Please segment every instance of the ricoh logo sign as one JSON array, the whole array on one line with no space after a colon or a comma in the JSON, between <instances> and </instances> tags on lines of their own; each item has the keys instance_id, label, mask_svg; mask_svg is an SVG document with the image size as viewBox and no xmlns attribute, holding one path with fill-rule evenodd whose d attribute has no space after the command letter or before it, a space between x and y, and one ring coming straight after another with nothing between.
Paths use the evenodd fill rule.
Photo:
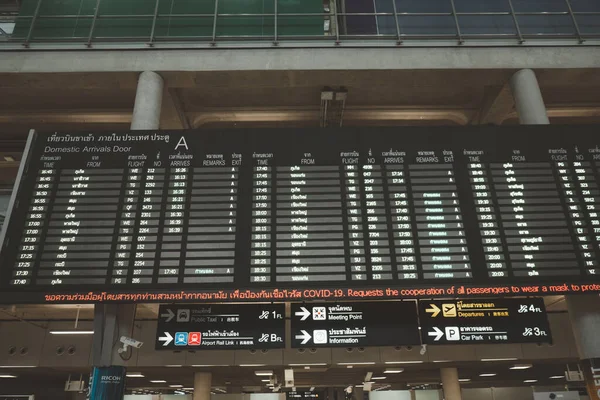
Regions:
<instances>
[{"instance_id":1,"label":"ricoh logo sign","mask_svg":"<svg viewBox=\"0 0 600 400\"><path fill-rule=\"evenodd\" d=\"M122 377L117 375L107 375L101 377L101 381L104 383L112 383L117 384L121 383L122 379Z\"/></svg>"}]
</instances>

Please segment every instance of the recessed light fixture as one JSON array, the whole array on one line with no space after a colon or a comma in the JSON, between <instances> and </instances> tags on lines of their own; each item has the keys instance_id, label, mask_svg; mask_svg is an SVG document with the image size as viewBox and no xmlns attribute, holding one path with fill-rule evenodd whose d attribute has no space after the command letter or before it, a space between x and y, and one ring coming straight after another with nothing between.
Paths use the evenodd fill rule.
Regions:
<instances>
[{"instance_id":1,"label":"recessed light fixture","mask_svg":"<svg viewBox=\"0 0 600 400\"><path fill-rule=\"evenodd\" d=\"M472 380L468 378L462 378L464 379L459 379L459 382L469 382Z\"/></svg>"},{"instance_id":2,"label":"recessed light fixture","mask_svg":"<svg viewBox=\"0 0 600 400\"><path fill-rule=\"evenodd\" d=\"M148 382L153 383L165 383L168 381L164 380L151 380Z\"/></svg>"},{"instance_id":3,"label":"recessed light fixture","mask_svg":"<svg viewBox=\"0 0 600 400\"><path fill-rule=\"evenodd\" d=\"M492 377L498 375L495 373L483 373L478 376L482 377Z\"/></svg>"},{"instance_id":4,"label":"recessed light fixture","mask_svg":"<svg viewBox=\"0 0 600 400\"><path fill-rule=\"evenodd\" d=\"M504 361L515 361L519 359L514 357L512 358L482 358L481 361L486 362Z\"/></svg>"},{"instance_id":5,"label":"recessed light fixture","mask_svg":"<svg viewBox=\"0 0 600 400\"><path fill-rule=\"evenodd\" d=\"M255 371L255 375L258 376L271 376L273 375L273 371Z\"/></svg>"},{"instance_id":6,"label":"recessed light fixture","mask_svg":"<svg viewBox=\"0 0 600 400\"><path fill-rule=\"evenodd\" d=\"M293 367L296 366L325 366L328 364L326 363L299 363L295 364L289 364L287 365Z\"/></svg>"},{"instance_id":7,"label":"recessed light fixture","mask_svg":"<svg viewBox=\"0 0 600 400\"><path fill-rule=\"evenodd\" d=\"M146 377L143 374L135 372L131 372L133 373L128 373L127 372L126 377L133 378L141 378Z\"/></svg>"},{"instance_id":8,"label":"recessed light fixture","mask_svg":"<svg viewBox=\"0 0 600 400\"><path fill-rule=\"evenodd\" d=\"M261 382L268 382L266 383L270 382L270 379L262 379Z\"/></svg>"},{"instance_id":9,"label":"recessed light fixture","mask_svg":"<svg viewBox=\"0 0 600 400\"><path fill-rule=\"evenodd\" d=\"M91 330L52 330L48 333L55 335L93 335L95 331Z\"/></svg>"},{"instance_id":10,"label":"recessed light fixture","mask_svg":"<svg viewBox=\"0 0 600 400\"><path fill-rule=\"evenodd\" d=\"M563 375L553 375L555 376L550 376L549 379L561 379L566 377Z\"/></svg>"},{"instance_id":11,"label":"recessed light fixture","mask_svg":"<svg viewBox=\"0 0 600 400\"><path fill-rule=\"evenodd\" d=\"M525 380L522 382L527 383L535 383L538 381L534 379L528 379L530 380Z\"/></svg>"},{"instance_id":12,"label":"recessed light fixture","mask_svg":"<svg viewBox=\"0 0 600 400\"><path fill-rule=\"evenodd\" d=\"M19 368L35 368L38 366L30 365L14 365L12 366L0 366L0 368L12 368L10 369Z\"/></svg>"},{"instance_id":13,"label":"recessed light fixture","mask_svg":"<svg viewBox=\"0 0 600 400\"><path fill-rule=\"evenodd\" d=\"M374 362L341 362L343 363L338 363L338 365L372 365L377 364Z\"/></svg>"},{"instance_id":14,"label":"recessed light fixture","mask_svg":"<svg viewBox=\"0 0 600 400\"><path fill-rule=\"evenodd\" d=\"M531 364L516 364L509 368L512 370L522 370L531 368L534 366Z\"/></svg>"},{"instance_id":15,"label":"recessed light fixture","mask_svg":"<svg viewBox=\"0 0 600 400\"><path fill-rule=\"evenodd\" d=\"M404 372L404 369L402 368L398 368L400 369L388 369L384 370L383 374L395 374Z\"/></svg>"},{"instance_id":16,"label":"recessed light fixture","mask_svg":"<svg viewBox=\"0 0 600 400\"><path fill-rule=\"evenodd\" d=\"M267 365L265 364L241 364L238 366L243 367L262 367Z\"/></svg>"},{"instance_id":17,"label":"recessed light fixture","mask_svg":"<svg viewBox=\"0 0 600 400\"><path fill-rule=\"evenodd\" d=\"M372 377L371 380L383 380L388 378L384 376L379 376L377 377Z\"/></svg>"},{"instance_id":18,"label":"recessed light fixture","mask_svg":"<svg viewBox=\"0 0 600 400\"><path fill-rule=\"evenodd\" d=\"M173 368L182 367L182 365L166 365L166 367Z\"/></svg>"},{"instance_id":19,"label":"recessed light fixture","mask_svg":"<svg viewBox=\"0 0 600 400\"><path fill-rule=\"evenodd\" d=\"M444 363L451 362L451 360L434 360L433 363Z\"/></svg>"},{"instance_id":20,"label":"recessed light fixture","mask_svg":"<svg viewBox=\"0 0 600 400\"><path fill-rule=\"evenodd\" d=\"M409 360L405 361L388 361L383 363L388 365L395 364L420 364L425 362L421 360Z\"/></svg>"},{"instance_id":21,"label":"recessed light fixture","mask_svg":"<svg viewBox=\"0 0 600 400\"><path fill-rule=\"evenodd\" d=\"M174 388L181 388L184 386L180 384L172 384L174 385L169 385L169 387Z\"/></svg>"},{"instance_id":22,"label":"recessed light fixture","mask_svg":"<svg viewBox=\"0 0 600 400\"><path fill-rule=\"evenodd\" d=\"M17 376L9 374L0 374L0 378L17 378Z\"/></svg>"},{"instance_id":23,"label":"recessed light fixture","mask_svg":"<svg viewBox=\"0 0 600 400\"><path fill-rule=\"evenodd\" d=\"M197 364L193 365L190 366L194 367L225 367L229 365L225 365L207 364Z\"/></svg>"}]
</instances>

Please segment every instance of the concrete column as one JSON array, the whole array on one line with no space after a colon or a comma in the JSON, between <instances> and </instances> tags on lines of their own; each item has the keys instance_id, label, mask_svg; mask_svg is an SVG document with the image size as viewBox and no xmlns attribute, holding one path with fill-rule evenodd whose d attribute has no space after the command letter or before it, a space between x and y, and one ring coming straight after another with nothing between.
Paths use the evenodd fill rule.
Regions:
<instances>
[{"instance_id":1,"label":"concrete column","mask_svg":"<svg viewBox=\"0 0 600 400\"><path fill-rule=\"evenodd\" d=\"M159 129L163 92L163 88L164 84L161 76L154 72L149 71L145 71L140 74L136 94L132 119L131 126L131 130L152 130Z\"/></svg>"},{"instance_id":2,"label":"concrete column","mask_svg":"<svg viewBox=\"0 0 600 400\"><path fill-rule=\"evenodd\" d=\"M447 400L462 400L461 389L459 381L457 368L452 368L441 368L440 373L443 387L444 399Z\"/></svg>"},{"instance_id":3,"label":"concrete column","mask_svg":"<svg viewBox=\"0 0 600 400\"><path fill-rule=\"evenodd\" d=\"M210 400L211 395L212 375L211 373L203 372L196 372L194 376L194 387L193 400Z\"/></svg>"},{"instance_id":4,"label":"concrete column","mask_svg":"<svg viewBox=\"0 0 600 400\"><path fill-rule=\"evenodd\" d=\"M517 111L519 118L521 124L531 125L538 124L549 124L549 120L547 115L545 106L535 74L531 69L524 69L516 72L510 79L510 87L514 98Z\"/></svg>"},{"instance_id":5,"label":"concrete column","mask_svg":"<svg viewBox=\"0 0 600 400\"><path fill-rule=\"evenodd\" d=\"M600 332L600 296L596 295L574 295L565 297L578 352L580 359L585 359L600 358L600 335L597 333Z\"/></svg>"}]
</instances>

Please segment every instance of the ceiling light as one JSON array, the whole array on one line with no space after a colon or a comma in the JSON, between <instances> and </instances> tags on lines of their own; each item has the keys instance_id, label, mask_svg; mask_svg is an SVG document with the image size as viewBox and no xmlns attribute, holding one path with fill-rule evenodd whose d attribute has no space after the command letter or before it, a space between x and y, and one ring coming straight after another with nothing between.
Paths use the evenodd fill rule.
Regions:
<instances>
[{"instance_id":1,"label":"ceiling light","mask_svg":"<svg viewBox=\"0 0 600 400\"><path fill-rule=\"evenodd\" d=\"M8 156L4 156L4 160L8 162L14 162L15 160L13 156L7 155Z\"/></svg>"},{"instance_id":2,"label":"ceiling light","mask_svg":"<svg viewBox=\"0 0 600 400\"><path fill-rule=\"evenodd\" d=\"M363 385L355 385L356 388L362 388L365 386Z\"/></svg>"},{"instance_id":3,"label":"ceiling light","mask_svg":"<svg viewBox=\"0 0 600 400\"><path fill-rule=\"evenodd\" d=\"M527 383L535 383L538 381L534 379L528 379L530 380L525 380L522 382Z\"/></svg>"},{"instance_id":4,"label":"ceiling light","mask_svg":"<svg viewBox=\"0 0 600 400\"><path fill-rule=\"evenodd\" d=\"M371 380L382 380L387 379L387 377L383 376L379 377L372 377Z\"/></svg>"},{"instance_id":5,"label":"ceiling light","mask_svg":"<svg viewBox=\"0 0 600 400\"><path fill-rule=\"evenodd\" d=\"M566 377L563 375L553 375L555 376L550 376L549 379L561 379Z\"/></svg>"},{"instance_id":6,"label":"ceiling light","mask_svg":"<svg viewBox=\"0 0 600 400\"><path fill-rule=\"evenodd\" d=\"M10 369L19 368L35 368L38 366L30 365L18 365L14 366L14 365L12 366L0 366L0 368L12 368Z\"/></svg>"},{"instance_id":7,"label":"ceiling light","mask_svg":"<svg viewBox=\"0 0 600 400\"><path fill-rule=\"evenodd\" d=\"M504 361L515 361L519 359L514 357L512 358L482 358L481 361L486 362Z\"/></svg>"},{"instance_id":8,"label":"ceiling light","mask_svg":"<svg viewBox=\"0 0 600 400\"><path fill-rule=\"evenodd\" d=\"M297 364L288 364L288 366L293 366L291 367L298 366L325 366L328 364L326 363L299 363Z\"/></svg>"},{"instance_id":9,"label":"ceiling light","mask_svg":"<svg viewBox=\"0 0 600 400\"><path fill-rule=\"evenodd\" d=\"M495 373L483 373L478 375L481 377L492 377L498 375Z\"/></svg>"},{"instance_id":10,"label":"ceiling light","mask_svg":"<svg viewBox=\"0 0 600 400\"><path fill-rule=\"evenodd\" d=\"M451 362L451 360L434 360L433 363L442 363Z\"/></svg>"},{"instance_id":11,"label":"ceiling light","mask_svg":"<svg viewBox=\"0 0 600 400\"><path fill-rule=\"evenodd\" d=\"M95 331L85 330L63 330L65 331L59 330L52 330L48 333L55 335L93 335Z\"/></svg>"},{"instance_id":12,"label":"ceiling light","mask_svg":"<svg viewBox=\"0 0 600 400\"><path fill-rule=\"evenodd\" d=\"M523 370L528 369L533 367L533 365L531 364L516 364L513 366L509 368L512 370Z\"/></svg>"},{"instance_id":13,"label":"ceiling light","mask_svg":"<svg viewBox=\"0 0 600 400\"><path fill-rule=\"evenodd\" d=\"M258 376L271 376L273 375L273 371L255 371L255 375Z\"/></svg>"},{"instance_id":14,"label":"ceiling light","mask_svg":"<svg viewBox=\"0 0 600 400\"><path fill-rule=\"evenodd\" d=\"M173 368L178 367L182 367L182 365L166 365L166 367Z\"/></svg>"},{"instance_id":15,"label":"ceiling light","mask_svg":"<svg viewBox=\"0 0 600 400\"><path fill-rule=\"evenodd\" d=\"M191 387L184 387L183 390L192 391L195 389Z\"/></svg>"},{"instance_id":16,"label":"ceiling light","mask_svg":"<svg viewBox=\"0 0 600 400\"><path fill-rule=\"evenodd\" d=\"M169 387L174 388L181 388L184 386L180 384L175 384L173 385L169 385Z\"/></svg>"},{"instance_id":17,"label":"ceiling light","mask_svg":"<svg viewBox=\"0 0 600 400\"><path fill-rule=\"evenodd\" d=\"M0 378L17 378L17 376L8 374L2 374L1 373Z\"/></svg>"},{"instance_id":18,"label":"ceiling light","mask_svg":"<svg viewBox=\"0 0 600 400\"><path fill-rule=\"evenodd\" d=\"M418 360L410 360L406 361L391 361L383 362L386 364L419 364L424 363L424 361Z\"/></svg>"},{"instance_id":19,"label":"ceiling light","mask_svg":"<svg viewBox=\"0 0 600 400\"><path fill-rule=\"evenodd\" d=\"M128 373L127 372L126 377L133 378L141 378L146 377L143 374L139 373Z\"/></svg>"},{"instance_id":20,"label":"ceiling light","mask_svg":"<svg viewBox=\"0 0 600 400\"><path fill-rule=\"evenodd\" d=\"M151 380L148 382L153 383L165 383L168 381L164 380Z\"/></svg>"},{"instance_id":21,"label":"ceiling light","mask_svg":"<svg viewBox=\"0 0 600 400\"><path fill-rule=\"evenodd\" d=\"M193 365L190 366L194 367L225 367L229 365L225 365L207 364L197 364Z\"/></svg>"},{"instance_id":22,"label":"ceiling light","mask_svg":"<svg viewBox=\"0 0 600 400\"><path fill-rule=\"evenodd\" d=\"M349 369L353 368L353 365L347 365L346 367Z\"/></svg>"},{"instance_id":23,"label":"ceiling light","mask_svg":"<svg viewBox=\"0 0 600 400\"><path fill-rule=\"evenodd\" d=\"M267 365L265 364L241 364L238 366L243 367L262 367Z\"/></svg>"},{"instance_id":24,"label":"ceiling light","mask_svg":"<svg viewBox=\"0 0 600 400\"><path fill-rule=\"evenodd\" d=\"M405 370L401 368L399 369L388 369L383 372L385 374L394 374L401 373Z\"/></svg>"},{"instance_id":25,"label":"ceiling light","mask_svg":"<svg viewBox=\"0 0 600 400\"><path fill-rule=\"evenodd\" d=\"M459 379L459 382L469 382L472 380L468 378L462 378L464 379Z\"/></svg>"},{"instance_id":26,"label":"ceiling light","mask_svg":"<svg viewBox=\"0 0 600 400\"><path fill-rule=\"evenodd\" d=\"M270 379L262 379L261 382L270 382Z\"/></svg>"},{"instance_id":27,"label":"ceiling light","mask_svg":"<svg viewBox=\"0 0 600 400\"><path fill-rule=\"evenodd\" d=\"M338 363L338 365L372 365L377 364L374 362L341 362L343 363Z\"/></svg>"}]
</instances>

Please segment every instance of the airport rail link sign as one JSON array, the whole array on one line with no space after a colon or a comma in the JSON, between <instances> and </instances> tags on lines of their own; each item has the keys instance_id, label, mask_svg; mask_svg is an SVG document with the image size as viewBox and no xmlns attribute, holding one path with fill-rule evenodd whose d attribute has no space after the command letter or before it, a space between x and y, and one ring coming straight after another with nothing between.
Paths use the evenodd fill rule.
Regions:
<instances>
[{"instance_id":1,"label":"airport rail link sign","mask_svg":"<svg viewBox=\"0 0 600 400\"><path fill-rule=\"evenodd\" d=\"M197 302L433 298L481 296L539 295L600 292L600 146L597 126L515 126L507 127L430 127L190 131L140 131L120 133L30 133L0 241L0 303Z\"/></svg>"},{"instance_id":2,"label":"airport rail link sign","mask_svg":"<svg viewBox=\"0 0 600 400\"><path fill-rule=\"evenodd\" d=\"M202 350L251 349L265 349L284 348L285 316L285 304L246 304L242 305L226 304L207 304L205 305L160 305L159 310L159 315L155 345L155 350Z\"/></svg>"},{"instance_id":3,"label":"airport rail link sign","mask_svg":"<svg viewBox=\"0 0 600 400\"><path fill-rule=\"evenodd\" d=\"M291 332L292 348L335 347L399 346L404 345L420 345L419 324L416 306L415 302L385 301L375 301L373 302L320 303L291 304Z\"/></svg>"},{"instance_id":4,"label":"airport rail link sign","mask_svg":"<svg viewBox=\"0 0 600 400\"><path fill-rule=\"evenodd\" d=\"M551 343L552 339L543 299L539 298L505 298L503 299L474 299L429 301L423 300L419 302L419 313L421 325L421 336L424 344L490 344L513 343Z\"/></svg>"}]
</instances>

